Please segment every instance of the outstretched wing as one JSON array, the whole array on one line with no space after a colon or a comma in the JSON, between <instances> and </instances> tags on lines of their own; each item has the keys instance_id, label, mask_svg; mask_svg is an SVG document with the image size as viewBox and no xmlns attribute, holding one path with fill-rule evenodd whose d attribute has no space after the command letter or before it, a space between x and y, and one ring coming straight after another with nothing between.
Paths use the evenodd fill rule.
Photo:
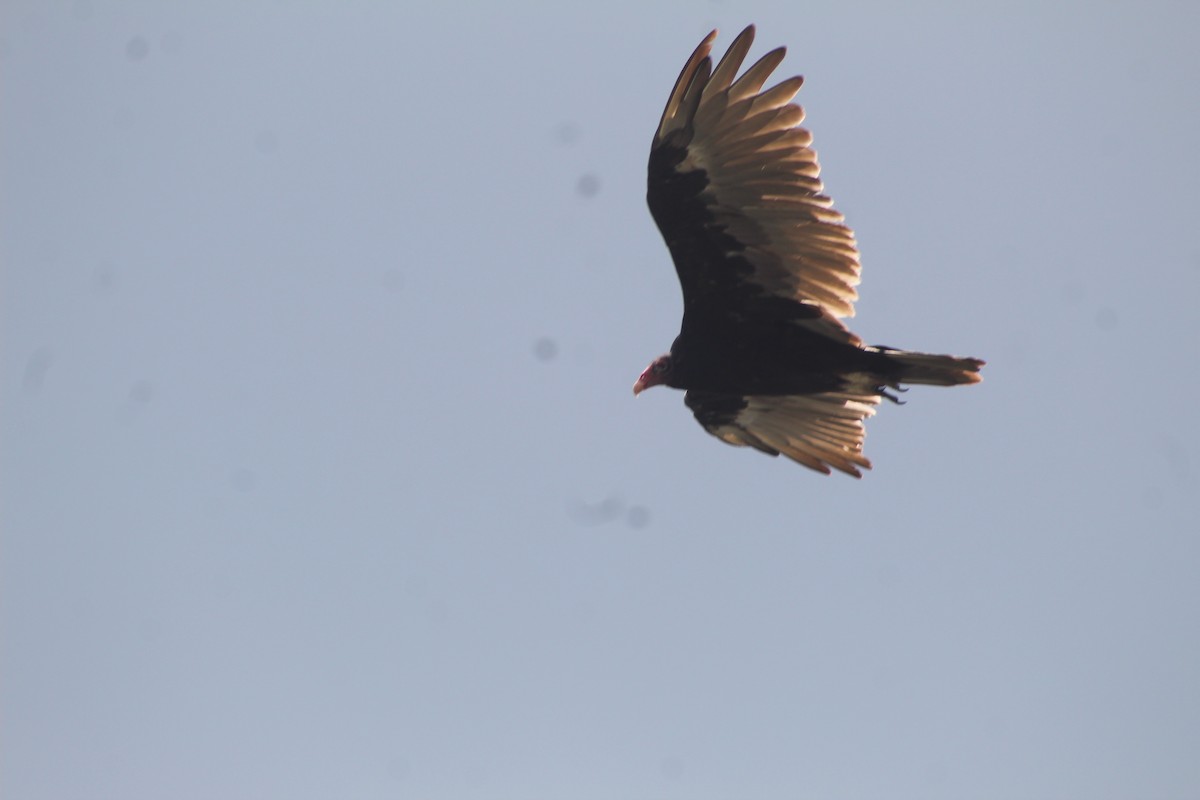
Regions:
<instances>
[{"instance_id":1,"label":"outstretched wing","mask_svg":"<svg viewBox=\"0 0 1200 800\"><path fill-rule=\"evenodd\" d=\"M862 474L859 468L869 469L872 465L862 452L865 435L864 419L874 414L880 398L878 394L854 392L832 392L807 395L775 396L740 396L688 391L684 401L709 433L734 446L749 446L771 455L783 454L803 465L828 475L832 467L860 479Z\"/></svg>"},{"instance_id":2,"label":"outstretched wing","mask_svg":"<svg viewBox=\"0 0 1200 800\"><path fill-rule=\"evenodd\" d=\"M771 295L811 307L796 310L795 317L809 320L804 324L842 341L859 342L836 318L852 316L860 268L854 236L824 193L810 133L800 126L804 111L791 102L803 79L792 77L763 92L762 85L784 57L784 47L770 52L734 80L755 37L752 25L738 36L714 71L709 53L717 31L705 38L684 67L669 98L653 142L649 163L648 202L653 216L671 252L683 290L686 315L746 314L755 299Z\"/></svg>"}]
</instances>

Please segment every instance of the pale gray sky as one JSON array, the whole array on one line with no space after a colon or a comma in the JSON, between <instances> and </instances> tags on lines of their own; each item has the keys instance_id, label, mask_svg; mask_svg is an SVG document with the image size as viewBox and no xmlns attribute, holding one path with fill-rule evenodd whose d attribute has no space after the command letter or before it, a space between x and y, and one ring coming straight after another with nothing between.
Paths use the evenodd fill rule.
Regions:
<instances>
[{"instance_id":1,"label":"pale gray sky","mask_svg":"<svg viewBox=\"0 0 1200 800\"><path fill-rule=\"evenodd\" d=\"M1193 3L526 3L8 2L0 6L0 463L0 796L22 800L92 798L1185 798L1200 792L1200 425L1196 420L1200 219L1199 6ZM860 236L865 271L855 327L869 342L987 358L982 386L912 391L904 408L884 407L867 428L874 469L860 482L724 446L704 433L672 390L631 397L631 382L676 334L681 304L672 266L642 200L649 139L678 70L709 28L720 27L719 52L747 22L760 26L753 56L789 45L779 78L798 73L829 190Z\"/></svg>"}]
</instances>

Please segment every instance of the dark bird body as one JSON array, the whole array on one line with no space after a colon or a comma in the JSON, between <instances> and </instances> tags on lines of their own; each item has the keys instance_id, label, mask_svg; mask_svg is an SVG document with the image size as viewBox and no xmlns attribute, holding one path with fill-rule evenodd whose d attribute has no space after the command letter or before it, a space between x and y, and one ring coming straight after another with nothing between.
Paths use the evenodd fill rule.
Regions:
<instances>
[{"instance_id":1,"label":"dark bird body","mask_svg":"<svg viewBox=\"0 0 1200 800\"><path fill-rule=\"evenodd\" d=\"M687 391L685 402L708 432L729 443L787 456L822 473L834 468L859 477L870 464L862 453L865 419L891 388L900 390L903 383L950 385L978 382L982 360L865 346L839 319L852 315L860 268L854 236L823 191L809 132L800 126L803 110L790 102L803 82L795 76L764 92L760 88L785 55L780 47L736 77L753 39L753 26L743 31L714 70L709 55L715 31L700 44L679 77L654 138L649 163L648 204L675 263L685 301L682 326L669 354L654 360L634 385L635 394L658 383Z\"/></svg>"}]
</instances>

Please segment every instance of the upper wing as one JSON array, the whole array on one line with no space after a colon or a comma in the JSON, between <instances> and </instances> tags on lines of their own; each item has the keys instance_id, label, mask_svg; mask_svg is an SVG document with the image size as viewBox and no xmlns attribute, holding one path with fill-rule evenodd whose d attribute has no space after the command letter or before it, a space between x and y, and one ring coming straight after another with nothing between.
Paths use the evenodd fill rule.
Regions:
<instances>
[{"instance_id":1,"label":"upper wing","mask_svg":"<svg viewBox=\"0 0 1200 800\"><path fill-rule=\"evenodd\" d=\"M709 54L716 30L709 34L688 60L669 98L653 142L649 164L648 200L653 216L671 252L683 290L686 314L697 307L714 312L740 310L745 301L766 293L820 308L805 309L801 317L817 317L806 324L838 339L858 341L836 318L852 316L860 268L854 236L823 191L810 133L800 126L804 111L791 101L803 82L801 77L790 78L763 92L761 87L786 54L783 47L770 52L734 80L753 41L754 27L748 27L737 37L714 71Z\"/></svg>"},{"instance_id":2,"label":"upper wing","mask_svg":"<svg viewBox=\"0 0 1200 800\"><path fill-rule=\"evenodd\" d=\"M785 455L801 464L828 475L831 467L856 477L862 477L859 467L869 469L872 465L862 453L865 436L864 420L875 413L880 395L853 391L784 396L738 396L689 391L685 396L685 402L708 432L732 445L753 447L771 455Z\"/></svg>"}]
</instances>

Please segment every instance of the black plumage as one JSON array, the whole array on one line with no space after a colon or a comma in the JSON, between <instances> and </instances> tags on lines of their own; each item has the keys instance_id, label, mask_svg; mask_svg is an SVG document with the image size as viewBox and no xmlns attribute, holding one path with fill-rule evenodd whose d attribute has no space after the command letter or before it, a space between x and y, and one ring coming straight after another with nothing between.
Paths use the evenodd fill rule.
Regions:
<instances>
[{"instance_id":1,"label":"black plumage","mask_svg":"<svg viewBox=\"0 0 1200 800\"><path fill-rule=\"evenodd\" d=\"M650 364L635 384L635 394L658 383L687 391L685 402L706 430L728 443L786 456L826 474L833 468L858 477L871 463L863 456L864 419L901 384L957 385L978 382L983 360L867 346L839 320L853 315L860 267L854 235L823 190L810 133L800 126L804 111L791 102L803 80L792 77L763 92L762 86L784 57L784 48L775 49L737 76L755 35L751 25L738 36L714 70L710 53L715 30L700 44L680 74L654 137L649 162L648 205L674 260L685 302L681 330L669 353Z\"/></svg>"}]
</instances>

